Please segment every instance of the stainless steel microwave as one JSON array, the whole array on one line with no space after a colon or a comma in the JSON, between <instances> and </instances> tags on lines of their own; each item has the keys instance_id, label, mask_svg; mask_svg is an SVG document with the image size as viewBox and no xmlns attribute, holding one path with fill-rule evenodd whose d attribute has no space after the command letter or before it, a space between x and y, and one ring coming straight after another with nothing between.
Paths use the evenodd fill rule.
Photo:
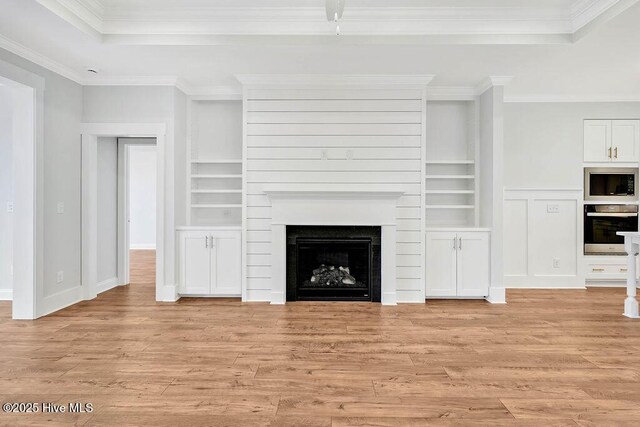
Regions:
<instances>
[{"instance_id":1,"label":"stainless steel microwave","mask_svg":"<svg viewBox=\"0 0 640 427\"><path fill-rule=\"evenodd\" d=\"M585 201L619 202L630 203L638 201L638 168L584 168L584 195Z\"/></svg>"}]
</instances>

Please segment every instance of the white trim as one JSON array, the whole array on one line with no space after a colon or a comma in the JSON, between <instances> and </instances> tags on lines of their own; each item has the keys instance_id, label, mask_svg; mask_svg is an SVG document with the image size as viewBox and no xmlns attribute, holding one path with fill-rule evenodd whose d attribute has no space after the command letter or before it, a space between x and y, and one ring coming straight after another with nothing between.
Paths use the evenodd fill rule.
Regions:
<instances>
[{"instance_id":1,"label":"white trim","mask_svg":"<svg viewBox=\"0 0 640 427\"><path fill-rule=\"evenodd\" d=\"M513 103L606 103L629 102L640 102L640 94L606 95L562 95L546 94L544 95L527 95L506 97L504 102Z\"/></svg>"},{"instance_id":2,"label":"white trim","mask_svg":"<svg viewBox=\"0 0 640 427\"><path fill-rule=\"evenodd\" d=\"M480 84L475 87L476 95L480 95L489 89L496 86L505 86L509 84L512 80L514 76L489 76L483 80Z\"/></svg>"},{"instance_id":3,"label":"white trim","mask_svg":"<svg viewBox=\"0 0 640 427\"><path fill-rule=\"evenodd\" d=\"M155 244L130 244L129 247L130 250L155 250L156 248Z\"/></svg>"},{"instance_id":4,"label":"white trim","mask_svg":"<svg viewBox=\"0 0 640 427\"><path fill-rule=\"evenodd\" d=\"M19 137L21 144L14 144L13 163L22 165L14 174L15 201L13 256L14 263L13 274L13 283L20 283L21 287L14 287L13 291L12 318L17 319L34 319L41 316L47 302L44 297L44 176L44 96L45 82L42 77L0 60L0 81L7 86L13 86L20 96L16 98L23 105L25 113L24 121L25 127Z\"/></svg>"},{"instance_id":5,"label":"white trim","mask_svg":"<svg viewBox=\"0 0 640 427\"><path fill-rule=\"evenodd\" d=\"M109 279L107 279L97 283L96 288L97 294L99 294L105 292L118 286L119 286L119 282L118 277L113 277Z\"/></svg>"},{"instance_id":6,"label":"white trim","mask_svg":"<svg viewBox=\"0 0 640 427\"><path fill-rule=\"evenodd\" d=\"M11 301L13 298L13 291L10 289L1 289L0 292L0 301Z\"/></svg>"},{"instance_id":7,"label":"white trim","mask_svg":"<svg viewBox=\"0 0 640 427\"><path fill-rule=\"evenodd\" d=\"M212 5L184 6L178 8L157 6L151 11L122 3L113 7L105 7L97 0L37 0L42 5L81 30L103 41L111 39L115 36L126 37L151 34L163 36L164 44L176 42L186 35L231 35L235 36L258 35L317 35L332 34L332 25L325 20L326 11L319 3L317 7L217 7ZM634 4L637 0L576 0L570 8L540 7L533 2L527 7L383 7L350 7L347 14L340 20L349 25L347 34L370 35L404 35L408 34L431 35L463 35L574 34L589 24L597 24Z\"/></svg>"},{"instance_id":8,"label":"white trim","mask_svg":"<svg viewBox=\"0 0 640 427\"><path fill-rule=\"evenodd\" d=\"M96 276L95 258L97 254L96 244L97 232L90 216L97 205L90 195L90 189L96 187L95 173L85 173L85 161L89 168L93 160L89 157L85 158L84 151L84 143L91 149L94 139L97 143L97 136L118 137L149 137L156 138L157 156L156 247L156 301L176 301L178 297L176 285L172 283L167 284L165 274L165 239L169 232L174 233L173 224L165 224L165 157L167 124L159 123L84 123L81 127L83 146L83 195L88 194L88 200L83 199L82 218L83 252L83 282L87 289L84 294L86 299L95 298ZM170 225L170 231L165 230L165 225ZM94 155L89 151L88 156Z\"/></svg>"}]
</instances>

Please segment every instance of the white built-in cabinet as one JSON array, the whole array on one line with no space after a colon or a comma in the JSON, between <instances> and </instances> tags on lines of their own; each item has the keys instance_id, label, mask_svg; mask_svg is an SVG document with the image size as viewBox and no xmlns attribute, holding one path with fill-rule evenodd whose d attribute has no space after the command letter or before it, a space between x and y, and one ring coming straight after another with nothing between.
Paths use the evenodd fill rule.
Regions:
<instances>
[{"instance_id":1,"label":"white built-in cabinet","mask_svg":"<svg viewBox=\"0 0 640 427\"><path fill-rule=\"evenodd\" d=\"M490 246L489 231L448 230L450 231L427 231L426 236L426 298L485 297L489 294L490 273Z\"/></svg>"},{"instance_id":2,"label":"white built-in cabinet","mask_svg":"<svg viewBox=\"0 0 640 427\"><path fill-rule=\"evenodd\" d=\"M638 162L640 159L640 120L584 120L584 162Z\"/></svg>"},{"instance_id":3,"label":"white built-in cabinet","mask_svg":"<svg viewBox=\"0 0 640 427\"><path fill-rule=\"evenodd\" d=\"M178 230L179 252L179 294L184 295L237 296L241 295L241 229L202 228L185 228Z\"/></svg>"}]
</instances>

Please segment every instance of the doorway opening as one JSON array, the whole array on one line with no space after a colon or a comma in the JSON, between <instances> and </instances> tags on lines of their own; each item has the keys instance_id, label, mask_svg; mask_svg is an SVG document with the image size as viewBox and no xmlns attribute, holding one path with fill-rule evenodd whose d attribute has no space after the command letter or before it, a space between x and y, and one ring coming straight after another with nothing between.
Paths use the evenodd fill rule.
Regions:
<instances>
[{"instance_id":1,"label":"doorway opening","mask_svg":"<svg viewBox=\"0 0 640 427\"><path fill-rule=\"evenodd\" d=\"M121 248L124 257L123 266L126 270L126 283L136 286L136 290L143 292L155 292L156 247L157 169L157 151L155 138L118 138L119 162L119 168L123 173L119 174L119 186L123 194L122 203L124 229L121 234L124 241Z\"/></svg>"},{"instance_id":2,"label":"doorway opening","mask_svg":"<svg viewBox=\"0 0 640 427\"><path fill-rule=\"evenodd\" d=\"M155 293L156 219L156 195L157 163L156 138L137 138L97 137L97 239L97 294L104 292L115 287L132 284L145 286L150 293Z\"/></svg>"},{"instance_id":3,"label":"doorway opening","mask_svg":"<svg viewBox=\"0 0 640 427\"><path fill-rule=\"evenodd\" d=\"M82 276L83 299L88 300L93 298L110 287L102 287L98 277L100 258L98 246L102 245L100 238L99 197L102 185L98 177L99 163L99 144L108 139L117 146L117 177L115 191L111 179L109 211L113 212L114 193L117 200L116 221L110 220L107 224L118 229L116 233L111 232L111 238L116 235L117 283L109 286L126 285L132 282L130 268L135 265L130 258L131 226L130 220L136 221L130 208L130 169L141 170L142 166L129 165L131 158L139 157L134 152L137 146L151 146L155 148L155 170L141 173L147 178L155 176L155 188L147 192L155 193L155 208L143 201L145 213L156 212L151 217L155 222L155 242L146 242L147 245L155 245L155 257L150 261L143 261L148 274L145 273L145 282L156 285L147 287L150 294L155 293L155 301L176 301L178 297L175 284L165 284L165 241L167 237L165 230L165 181L164 170L166 125L159 123L136 124L122 123L84 123L82 133ZM141 155L148 165L149 157L153 158L154 154L147 152ZM109 175L113 176L113 148L112 150L109 171ZM110 248L114 248L111 240Z\"/></svg>"}]
</instances>

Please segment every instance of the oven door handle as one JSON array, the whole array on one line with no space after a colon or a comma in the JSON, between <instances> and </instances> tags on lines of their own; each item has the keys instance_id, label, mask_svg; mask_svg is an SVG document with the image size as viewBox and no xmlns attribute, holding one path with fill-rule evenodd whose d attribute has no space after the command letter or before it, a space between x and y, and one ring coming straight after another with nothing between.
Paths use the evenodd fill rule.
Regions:
<instances>
[{"instance_id":1,"label":"oven door handle","mask_svg":"<svg viewBox=\"0 0 640 427\"><path fill-rule=\"evenodd\" d=\"M636 217L639 215L636 213L598 213L588 212L586 217L620 217L625 218Z\"/></svg>"}]
</instances>

